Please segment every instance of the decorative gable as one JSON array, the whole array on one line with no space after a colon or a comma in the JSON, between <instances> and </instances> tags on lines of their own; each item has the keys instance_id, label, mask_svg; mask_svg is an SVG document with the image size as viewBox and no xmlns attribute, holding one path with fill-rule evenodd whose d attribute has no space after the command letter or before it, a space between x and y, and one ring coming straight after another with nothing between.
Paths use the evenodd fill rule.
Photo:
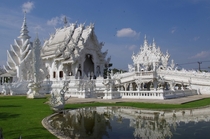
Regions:
<instances>
[{"instance_id":1,"label":"decorative gable","mask_svg":"<svg viewBox=\"0 0 210 139\"><path fill-rule=\"evenodd\" d=\"M154 70L155 68L159 68L160 66L164 66L162 67L167 68L168 64L168 59L169 61L170 56L168 52L165 53L167 54L163 54L160 49L160 47L156 47L156 42L155 44L154 38L152 45L148 45L148 43L145 35L144 45L140 47L140 51L135 55L134 53L132 56L133 62L135 66L138 70L143 69L147 71L148 70Z\"/></svg>"}]
</instances>

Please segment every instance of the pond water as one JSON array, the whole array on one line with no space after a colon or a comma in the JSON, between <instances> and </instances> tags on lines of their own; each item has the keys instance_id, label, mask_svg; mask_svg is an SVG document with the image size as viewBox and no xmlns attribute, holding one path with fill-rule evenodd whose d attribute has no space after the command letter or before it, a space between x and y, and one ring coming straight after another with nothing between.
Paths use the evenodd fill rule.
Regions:
<instances>
[{"instance_id":1,"label":"pond water","mask_svg":"<svg viewBox=\"0 0 210 139\"><path fill-rule=\"evenodd\" d=\"M136 109L128 107L90 107L88 108L84 108L73 110L68 110L58 114L54 115L47 120L49 124L57 133L64 134L65 138L80 139L143 139L165 139L163 138L182 139L190 138L193 139L205 139L210 138L210 108L208 107L201 109L178 110L174 111L157 111L141 109Z\"/></svg>"}]
</instances>

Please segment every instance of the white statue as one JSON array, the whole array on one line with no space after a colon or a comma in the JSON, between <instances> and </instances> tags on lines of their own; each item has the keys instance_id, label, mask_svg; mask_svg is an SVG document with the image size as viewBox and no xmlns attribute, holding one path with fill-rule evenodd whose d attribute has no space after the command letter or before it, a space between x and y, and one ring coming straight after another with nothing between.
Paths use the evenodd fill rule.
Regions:
<instances>
[{"instance_id":1,"label":"white statue","mask_svg":"<svg viewBox=\"0 0 210 139\"><path fill-rule=\"evenodd\" d=\"M64 82L63 87L59 92L57 89L53 91L52 90L50 101L50 106L51 106L53 110L58 111L64 109L65 103L65 101L69 99L69 97L66 98L65 95L66 91L67 93L68 87L68 83L70 82Z\"/></svg>"},{"instance_id":2,"label":"white statue","mask_svg":"<svg viewBox=\"0 0 210 139\"><path fill-rule=\"evenodd\" d=\"M32 55L32 61L33 69L32 67L33 75L33 81L32 79L28 85L29 91L27 92L28 96L26 97L31 98L41 98L45 97L45 94L40 94L39 91L41 88L41 81L43 80L43 76L44 78L46 77L42 75L42 74L40 70L41 68L40 63L41 65L40 56L41 43L37 36L33 44Z\"/></svg>"}]
</instances>

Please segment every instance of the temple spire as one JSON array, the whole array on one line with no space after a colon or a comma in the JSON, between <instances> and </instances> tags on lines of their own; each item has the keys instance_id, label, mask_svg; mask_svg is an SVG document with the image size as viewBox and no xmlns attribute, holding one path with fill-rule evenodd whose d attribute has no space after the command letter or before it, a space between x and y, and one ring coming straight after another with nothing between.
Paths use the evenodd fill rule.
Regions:
<instances>
[{"instance_id":1,"label":"temple spire","mask_svg":"<svg viewBox=\"0 0 210 139\"><path fill-rule=\"evenodd\" d=\"M64 17L64 21L63 19L64 25L66 27L67 27L68 21L65 15Z\"/></svg>"},{"instance_id":2,"label":"temple spire","mask_svg":"<svg viewBox=\"0 0 210 139\"><path fill-rule=\"evenodd\" d=\"M146 35L145 33L144 42L144 48L147 48L148 46L147 37L146 39Z\"/></svg>"},{"instance_id":3,"label":"temple spire","mask_svg":"<svg viewBox=\"0 0 210 139\"><path fill-rule=\"evenodd\" d=\"M155 39L153 37L153 45L152 43L153 47L156 47Z\"/></svg>"},{"instance_id":4,"label":"temple spire","mask_svg":"<svg viewBox=\"0 0 210 139\"><path fill-rule=\"evenodd\" d=\"M28 28L26 22L26 12L24 12L24 18L23 23L21 28L20 35L21 36L17 37L24 40L32 38L28 35L29 32L27 28Z\"/></svg>"}]
</instances>

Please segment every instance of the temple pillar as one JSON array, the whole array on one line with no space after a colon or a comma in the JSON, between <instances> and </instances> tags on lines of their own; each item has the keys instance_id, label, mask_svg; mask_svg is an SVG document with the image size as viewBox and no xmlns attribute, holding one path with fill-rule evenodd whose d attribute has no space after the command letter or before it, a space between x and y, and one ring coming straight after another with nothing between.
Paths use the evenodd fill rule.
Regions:
<instances>
[{"instance_id":1,"label":"temple pillar","mask_svg":"<svg viewBox=\"0 0 210 139\"><path fill-rule=\"evenodd\" d=\"M66 79L66 76L68 76L68 71L66 63L65 66L63 63L63 79Z\"/></svg>"},{"instance_id":2,"label":"temple pillar","mask_svg":"<svg viewBox=\"0 0 210 139\"><path fill-rule=\"evenodd\" d=\"M123 87L122 85L120 90L123 91Z\"/></svg>"},{"instance_id":3,"label":"temple pillar","mask_svg":"<svg viewBox=\"0 0 210 139\"><path fill-rule=\"evenodd\" d=\"M143 81L142 85L142 89L144 92L144 87L145 83Z\"/></svg>"},{"instance_id":4,"label":"temple pillar","mask_svg":"<svg viewBox=\"0 0 210 139\"><path fill-rule=\"evenodd\" d=\"M169 90L169 86L168 82L165 82L165 89L168 90Z\"/></svg>"},{"instance_id":5,"label":"temple pillar","mask_svg":"<svg viewBox=\"0 0 210 139\"><path fill-rule=\"evenodd\" d=\"M73 70L73 74L75 77L76 79L77 77L78 65L78 63L76 63L73 65L73 69L71 70Z\"/></svg>"},{"instance_id":6,"label":"temple pillar","mask_svg":"<svg viewBox=\"0 0 210 139\"><path fill-rule=\"evenodd\" d=\"M154 91L155 90L157 90L158 86L158 81L157 80L153 80Z\"/></svg>"},{"instance_id":7,"label":"temple pillar","mask_svg":"<svg viewBox=\"0 0 210 139\"><path fill-rule=\"evenodd\" d=\"M157 70L156 69L156 65L154 61L153 63L153 71Z\"/></svg>"},{"instance_id":8,"label":"temple pillar","mask_svg":"<svg viewBox=\"0 0 210 139\"><path fill-rule=\"evenodd\" d=\"M182 83L181 86L181 90L184 90L184 83Z\"/></svg>"},{"instance_id":9,"label":"temple pillar","mask_svg":"<svg viewBox=\"0 0 210 139\"><path fill-rule=\"evenodd\" d=\"M121 89L119 85L117 88L117 91L121 91L119 90Z\"/></svg>"},{"instance_id":10,"label":"temple pillar","mask_svg":"<svg viewBox=\"0 0 210 139\"><path fill-rule=\"evenodd\" d=\"M63 79L66 80L66 75L67 77L66 71L63 71Z\"/></svg>"},{"instance_id":11,"label":"temple pillar","mask_svg":"<svg viewBox=\"0 0 210 139\"><path fill-rule=\"evenodd\" d=\"M54 79L53 74L53 68L50 68L49 70L50 74L49 72L50 78L50 80L53 80Z\"/></svg>"},{"instance_id":12,"label":"temple pillar","mask_svg":"<svg viewBox=\"0 0 210 139\"><path fill-rule=\"evenodd\" d=\"M131 82L129 85L129 90L132 91L133 91L133 87Z\"/></svg>"},{"instance_id":13,"label":"temple pillar","mask_svg":"<svg viewBox=\"0 0 210 139\"><path fill-rule=\"evenodd\" d=\"M59 80L59 71L57 69L55 72L56 74L55 79L58 80Z\"/></svg>"},{"instance_id":14,"label":"temple pillar","mask_svg":"<svg viewBox=\"0 0 210 139\"><path fill-rule=\"evenodd\" d=\"M175 85L174 81L170 82L169 81L169 85L171 90L175 90Z\"/></svg>"},{"instance_id":15,"label":"temple pillar","mask_svg":"<svg viewBox=\"0 0 210 139\"><path fill-rule=\"evenodd\" d=\"M138 85L137 83L138 91L141 91L141 83L139 83Z\"/></svg>"},{"instance_id":16,"label":"temple pillar","mask_svg":"<svg viewBox=\"0 0 210 139\"><path fill-rule=\"evenodd\" d=\"M59 63L58 66L58 70L56 71L57 79L57 80L61 80L60 75L61 67L60 69L61 63Z\"/></svg>"},{"instance_id":17,"label":"temple pillar","mask_svg":"<svg viewBox=\"0 0 210 139\"><path fill-rule=\"evenodd\" d=\"M126 83L124 83L125 92L126 91L127 91L128 84Z\"/></svg>"}]
</instances>

